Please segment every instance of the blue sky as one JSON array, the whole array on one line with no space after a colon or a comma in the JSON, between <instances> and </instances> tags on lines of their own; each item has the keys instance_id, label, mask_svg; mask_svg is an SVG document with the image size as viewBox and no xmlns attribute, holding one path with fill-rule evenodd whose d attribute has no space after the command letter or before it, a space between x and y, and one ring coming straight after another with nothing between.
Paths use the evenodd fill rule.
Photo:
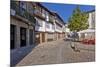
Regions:
<instances>
[{"instance_id":1,"label":"blue sky","mask_svg":"<svg viewBox=\"0 0 100 67\"><path fill-rule=\"evenodd\" d=\"M66 23L67 22L69 17L72 15L73 11L76 7L78 5L72 4L64 4L50 3L41 3L41 4L49 9L49 10L57 12L61 17L64 21ZM95 6L91 5L80 5L80 9L85 12L86 10L86 12L91 10L95 9Z\"/></svg>"}]
</instances>

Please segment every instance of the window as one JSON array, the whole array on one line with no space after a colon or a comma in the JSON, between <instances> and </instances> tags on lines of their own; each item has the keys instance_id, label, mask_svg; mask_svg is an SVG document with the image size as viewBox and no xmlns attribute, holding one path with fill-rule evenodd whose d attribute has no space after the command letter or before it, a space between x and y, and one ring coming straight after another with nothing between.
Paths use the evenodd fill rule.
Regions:
<instances>
[{"instance_id":1,"label":"window","mask_svg":"<svg viewBox=\"0 0 100 67\"><path fill-rule=\"evenodd\" d=\"M21 0L20 5L20 7L24 9L26 9L26 2L22 2Z\"/></svg>"},{"instance_id":2,"label":"window","mask_svg":"<svg viewBox=\"0 0 100 67\"><path fill-rule=\"evenodd\" d=\"M28 6L28 10L32 15L34 12L34 10L32 4L29 3Z\"/></svg>"},{"instance_id":3,"label":"window","mask_svg":"<svg viewBox=\"0 0 100 67\"><path fill-rule=\"evenodd\" d=\"M38 19L36 22L36 25L40 27L44 26L43 25L43 22L42 24L41 20Z\"/></svg>"},{"instance_id":4,"label":"window","mask_svg":"<svg viewBox=\"0 0 100 67\"><path fill-rule=\"evenodd\" d=\"M55 28L53 24L52 27L53 31Z\"/></svg>"},{"instance_id":5,"label":"window","mask_svg":"<svg viewBox=\"0 0 100 67\"><path fill-rule=\"evenodd\" d=\"M26 8L26 3L21 1L20 4L20 12L22 16L24 16Z\"/></svg>"},{"instance_id":6,"label":"window","mask_svg":"<svg viewBox=\"0 0 100 67\"><path fill-rule=\"evenodd\" d=\"M20 8L20 12L22 16L25 14L25 9Z\"/></svg>"},{"instance_id":7,"label":"window","mask_svg":"<svg viewBox=\"0 0 100 67\"><path fill-rule=\"evenodd\" d=\"M41 14L41 6L40 8L37 4L35 11L36 14Z\"/></svg>"},{"instance_id":8,"label":"window","mask_svg":"<svg viewBox=\"0 0 100 67\"><path fill-rule=\"evenodd\" d=\"M47 11L46 14L46 21L49 21L49 16Z\"/></svg>"},{"instance_id":9,"label":"window","mask_svg":"<svg viewBox=\"0 0 100 67\"><path fill-rule=\"evenodd\" d=\"M46 26L46 28L50 28L50 25L47 21Z\"/></svg>"},{"instance_id":10,"label":"window","mask_svg":"<svg viewBox=\"0 0 100 67\"><path fill-rule=\"evenodd\" d=\"M46 12L43 8L42 10L42 16L45 17L45 12Z\"/></svg>"},{"instance_id":11,"label":"window","mask_svg":"<svg viewBox=\"0 0 100 67\"><path fill-rule=\"evenodd\" d=\"M61 30L61 27L57 25L56 24L56 29Z\"/></svg>"}]
</instances>

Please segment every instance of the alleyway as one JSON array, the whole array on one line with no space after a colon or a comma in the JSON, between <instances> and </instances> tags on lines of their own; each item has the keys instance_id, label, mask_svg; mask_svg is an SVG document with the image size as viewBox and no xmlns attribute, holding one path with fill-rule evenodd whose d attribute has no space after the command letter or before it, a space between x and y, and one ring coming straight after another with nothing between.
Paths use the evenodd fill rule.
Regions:
<instances>
[{"instance_id":1,"label":"alleyway","mask_svg":"<svg viewBox=\"0 0 100 67\"><path fill-rule=\"evenodd\" d=\"M32 49L32 51L23 59L17 64L17 66L24 65L30 65L45 64L54 64L63 63L67 63L82 62L88 62L95 61L95 46L93 45L86 45L78 44L78 48L80 49L80 52L75 52L71 49L70 44L70 42L69 41L59 40L57 41L55 41L42 44Z\"/></svg>"}]
</instances>

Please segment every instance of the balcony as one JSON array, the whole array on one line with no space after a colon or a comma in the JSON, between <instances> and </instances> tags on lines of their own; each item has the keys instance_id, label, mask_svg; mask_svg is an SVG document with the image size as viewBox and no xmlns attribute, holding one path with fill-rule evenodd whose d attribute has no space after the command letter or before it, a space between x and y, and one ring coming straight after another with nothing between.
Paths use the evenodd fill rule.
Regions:
<instances>
[{"instance_id":1,"label":"balcony","mask_svg":"<svg viewBox=\"0 0 100 67\"><path fill-rule=\"evenodd\" d=\"M34 15L44 20L46 19L45 15L38 10L36 9L35 8Z\"/></svg>"},{"instance_id":2,"label":"balcony","mask_svg":"<svg viewBox=\"0 0 100 67\"><path fill-rule=\"evenodd\" d=\"M56 17L56 18L55 22L59 24L61 27L63 22L60 20L60 19Z\"/></svg>"},{"instance_id":3,"label":"balcony","mask_svg":"<svg viewBox=\"0 0 100 67\"><path fill-rule=\"evenodd\" d=\"M54 23L54 18L53 17L49 17L49 22Z\"/></svg>"},{"instance_id":4,"label":"balcony","mask_svg":"<svg viewBox=\"0 0 100 67\"><path fill-rule=\"evenodd\" d=\"M57 31L58 30L62 30L62 28L58 26L56 26Z\"/></svg>"},{"instance_id":5,"label":"balcony","mask_svg":"<svg viewBox=\"0 0 100 67\"><path fill-rule=\"evenodd\" d=\"M35 23L35 18L34 18L32 14L31 16L31 14L27 12L28 11L22 8L14 2L11 2L11 10L12 8L15 12L15 15L13 15L17 17L18 16L22 17L19 19L23 18L28 21L33 22L31 23Z\"/></svg>"}]
</instances>

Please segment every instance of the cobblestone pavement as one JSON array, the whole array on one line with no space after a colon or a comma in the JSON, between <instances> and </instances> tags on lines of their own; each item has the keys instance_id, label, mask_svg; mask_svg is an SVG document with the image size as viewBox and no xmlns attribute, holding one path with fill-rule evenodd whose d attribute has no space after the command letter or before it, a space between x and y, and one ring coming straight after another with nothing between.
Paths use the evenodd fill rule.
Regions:
<instances>
[{"instance_id":1,"label":"cobblestone pavement","mask_svg":"<svg viewBox=\"0 0 100 67\"><path fill-rule=\"evenodd\" d=\"M27 66L31 65L35 65L46 64L53 64L64 63L68 63L83 62L90 62L95 61L95 46L93 45L83 45L79 43L77 43L77 48L80 49L80 52L76 52L72 50L70 46L70 42L69 41L59 40L57 41L50 42L42 44L41 44L33 49L26 57L19 62L16 66L20 66L25 65L25 66L29 65Z\"/></svg>"}]
</instances>

